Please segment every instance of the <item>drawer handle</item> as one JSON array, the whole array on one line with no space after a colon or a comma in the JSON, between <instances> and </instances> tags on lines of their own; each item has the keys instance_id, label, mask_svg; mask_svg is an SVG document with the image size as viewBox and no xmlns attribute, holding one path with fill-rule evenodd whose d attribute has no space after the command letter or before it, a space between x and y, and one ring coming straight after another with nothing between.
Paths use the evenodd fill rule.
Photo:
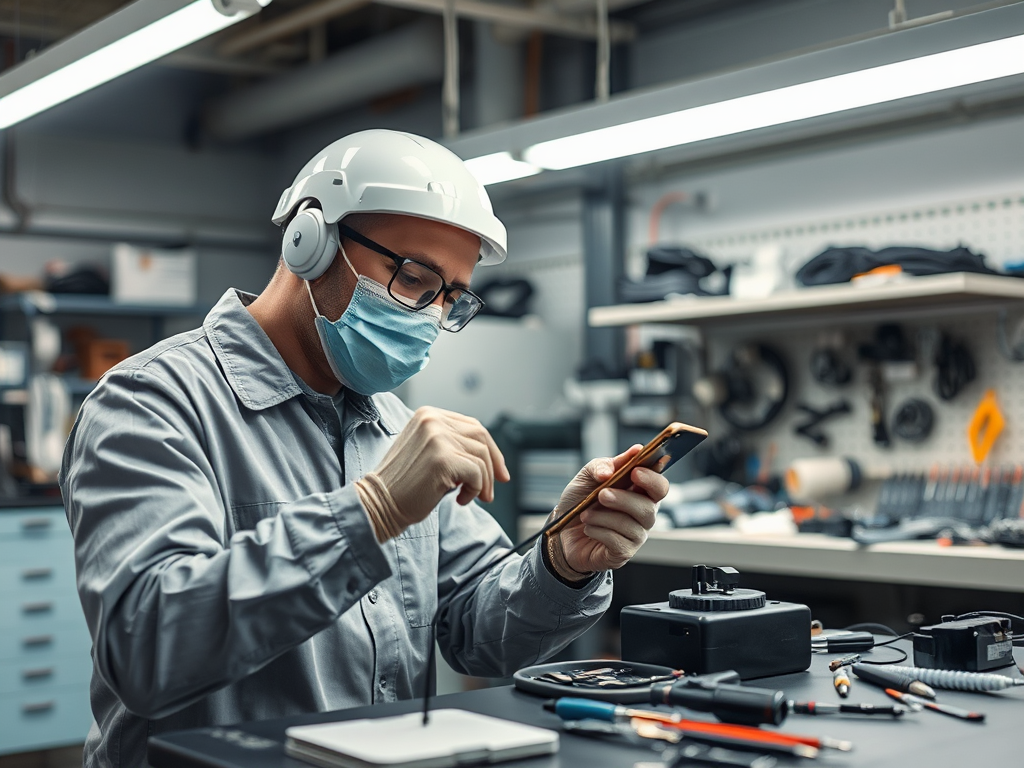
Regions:
<instances>
[{"instance_id":1,"label":"drawer handle","mask_svg":"<svg viewBox=\"0 0 1024 768\"><path fill-rule=\"evenodd\" d=\"M22 643L25 648L33 647L38 647L51 645L54 641L54 635L38 635L36 636L30 636L23 638Z\"/></svg>"},{"instance_id":2,"label":"drawer handle","mask_svg":"<svg viewBox=\"0 0 1024 768\"><path fill-rule=\"evenodd\" d=\"M22 612L26 614L33 614L49 612L54 609L54 603L51 601L37 601L39 602L24 603L22 606Z\"/></svg>"},{"instance_id":3,"label":"drawer handle","mask_svg":"<svg viewBox=\"0 0 1024 768\"><path fill-rule=\"evenodd\" d=\"M40 568L30 568L23 570L21 575L23 580L39 580L48 579L52 577L54 573L54 569L49 567L42 567Z\"/></svg>"},{"instance_id":4,"label":"drawer handle","mask_svg":"<svg viewBox=\"0 0 1024 768\"><path fill-rule=\"evenodd\" d=\"M34 517L30 518L24 518L21 522L22 529L27 530L36 530L49 528L52 524L52 520L47 517Z\"/></svg>"},{"instance_id":5,"label":"drawer handle","mask_svg":"<svg viewBox=\"0 0 1024 768\"><path fill-rule=\"evenodd\" d=\"M33 680L51 677L55 671L54 667L46 667L44 668L26 669L22 671L22 678L25 680Z\"/></svg>"},{"instance_id":6,"label":"drawer handle","mask_svg":"<svg viewBox=\"0 0 1024 768\"><path fill-rule=\"evenodd\" d=\"M55 701L50 700L50 701L27 703L22 705L21 709L23 714L31 715L34 714L38 714L50 711L54 709L56 705Z\"/></svg>"}]
</instances>

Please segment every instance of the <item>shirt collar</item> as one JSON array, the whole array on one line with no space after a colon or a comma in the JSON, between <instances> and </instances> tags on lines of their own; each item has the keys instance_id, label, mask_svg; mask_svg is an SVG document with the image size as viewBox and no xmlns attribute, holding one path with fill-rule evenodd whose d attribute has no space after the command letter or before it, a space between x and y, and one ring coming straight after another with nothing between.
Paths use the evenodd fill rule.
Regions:
<instances>
[{"instance_id":1,"label":"shirt collar","mask_svg":"<svg viewBox=\"0 0 1024 768\"><path fill-rule=\"evenodd\" d=\"M293 374L270 339L246 307L256 299L256 295L234 289L228 289L204 320L203 326L228 382L238 398L248 409L261 410L277 405L303 393ZM398 430L390 419L385 419L371 398L346 389L345 398L362 420L378 423L389 434L396 434Z\"/></svg>"}]
</instances>

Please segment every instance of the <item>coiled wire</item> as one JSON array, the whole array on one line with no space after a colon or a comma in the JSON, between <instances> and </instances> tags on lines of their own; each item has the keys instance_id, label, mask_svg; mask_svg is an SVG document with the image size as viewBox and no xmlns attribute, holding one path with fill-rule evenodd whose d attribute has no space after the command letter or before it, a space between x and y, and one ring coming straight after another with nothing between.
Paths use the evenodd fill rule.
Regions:
<instances>
[{"instance_id":1,"label":"coiled wire","mask_svg":"<svg viewBox=\"0 0 1024 768\"><path fill-rule=\"evenodd\" d=\"M1024 685L1024 679L1011 678L1004 675L952 670L944 670L910 667L898 667L899 672L907 674L910 678L940 689L965 691L986 692L997 691L1016 686Z\"/></svg>"}]
</instances>

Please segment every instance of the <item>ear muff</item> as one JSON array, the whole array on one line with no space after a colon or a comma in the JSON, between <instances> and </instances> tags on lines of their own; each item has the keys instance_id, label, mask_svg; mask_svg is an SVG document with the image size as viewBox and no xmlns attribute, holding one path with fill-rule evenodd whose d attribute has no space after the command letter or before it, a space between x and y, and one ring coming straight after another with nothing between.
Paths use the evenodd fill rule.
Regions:
<instances>
[{"instance_id":1,"label":"ear muff","mask_svg":"<svg viewBox=\"0 0 1024 768\"><path fill-rule=\"evenodd\" d=\"M339 247L339 236L336 224L325 224L322 211L305 203L285 228L282 245L282 257L289 270L304 280L311 281L321 276L333 262Z\"/></svg>"}]
</instances>

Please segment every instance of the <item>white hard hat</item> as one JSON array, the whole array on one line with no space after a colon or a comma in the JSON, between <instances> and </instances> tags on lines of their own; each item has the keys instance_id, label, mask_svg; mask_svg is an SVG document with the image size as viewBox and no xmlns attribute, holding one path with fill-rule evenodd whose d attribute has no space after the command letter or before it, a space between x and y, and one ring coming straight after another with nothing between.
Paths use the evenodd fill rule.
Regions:
<instances>
[{"instance_id":1,"label":"white hard hat","mask_svg":"<svg viewBox=\"0 0 1024 768\"><path fill-rule=\"evenodd\" d=\"M281 196L273 217L274 224L283 225L304 201L315 200L321 211L324 225L332 225L351 213L389 213L409 215L450 224L480 236L480 265L498 264L507 257L507 236L505 227L495 216L485 188L469 171L461 159L449 150L428 139L408 133L378 129L354 133L329 145L308 162Z\"/></svg>"}]
</instances>

